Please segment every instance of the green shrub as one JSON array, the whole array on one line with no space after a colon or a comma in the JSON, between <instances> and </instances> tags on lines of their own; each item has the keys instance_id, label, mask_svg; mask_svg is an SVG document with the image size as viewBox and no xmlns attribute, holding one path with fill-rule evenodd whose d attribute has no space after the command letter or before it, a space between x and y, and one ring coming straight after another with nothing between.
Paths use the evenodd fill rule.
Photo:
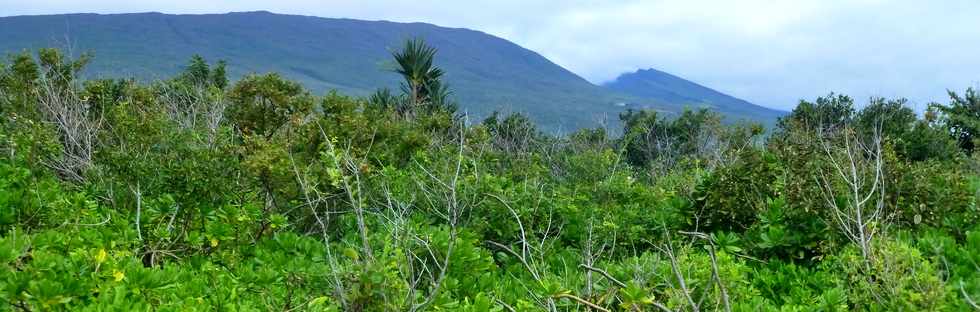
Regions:
<instances>
[{"instance_id":1,"label":"green shrub","mask_svg":"<svg viewBox=\"0 0 980 312\"><path fill-rule=\"evenodd\" d=\"M83 87L75 91L100 123L91 162L80 179L59 174L51 165L64 153L64 133L38 112L35 89L42 74L77 72L85 60L71 61L48 49L35 58L15 55L10 66L0 66L0 300L0 310L163 311L263 310L358 311L424 310L451 311L644 311L693 309L742 311L969 310L968 298L980 298L980 237L975 200L978 178L965 157L947 149L952 121L919 120L899 101L878 101L855 115L850 99L839 95L806 102L782 120L766 145L755 145L760 127L720 124L720 117L707 110L689 111L671 120L650 111L624 113L625 136L614 139L602 129L582 130L568 137L551 136L520 115L471 126L462 123L434 67L401 63L408 94L378 93L369 100L332 92L322 97L309 94L297 83L272 74L247 77L227 89L222 64L210 65L197 56L178 77L149 85L121 80L59 81ZM834 132L846 126L865 135L881 114L894 114L886 123L886 215L876 225L873 256L867 260L835 229L815 178L832 170L819 140L837 144ZM419 65L431 61L430 48L422 54Z\"/></svg>"},{"instance_id":2,"label":"green shrub","mask_svg":"<svg viewBox=\"0 0 980 312\"><path fill-rule=\"evenodd\" d=\"M698 221L697 227L709 232L718 230L742 232L755 223L757 217L764 209L763 205L767 199L776 197L777 187L776 182L781 174L779 166L774 157L766 152L753 149L747 149L739 155L734 164L718 169L707 177L699 186L695 194L696 204L693 218Z\"/></svg>"},{"instance_id":3,"label":"green shrub","mask_svg":"<svg viewBox=\"0 0 980 312\"><path fill-rule=\"evenodd\" d=\"M916 227L921 226L945 228L949 231L960 231L980 222L980 215L976 209L974 180L958 167L935 161L927 161L909 164L896 171L891 193L895 195L894 221L905 227Z\"/></svg>"},{"instance_id":4,"label":"green shrub","mask_svg":"<svg viewBox=\"0 0 980 312\"><path fill-rule=\"evenodd\" d=\"M848 290L848 303L853 308L863 310L914 310L931 311L942 310L947 306L948 294L937 265L918 250L901 241L885 240L876 241L873 257L869 260L863 259L859 250L852 246L845 249L826 263L825 270L836 272L840 277L840 287Z\"/></svg>"}]
</instances>

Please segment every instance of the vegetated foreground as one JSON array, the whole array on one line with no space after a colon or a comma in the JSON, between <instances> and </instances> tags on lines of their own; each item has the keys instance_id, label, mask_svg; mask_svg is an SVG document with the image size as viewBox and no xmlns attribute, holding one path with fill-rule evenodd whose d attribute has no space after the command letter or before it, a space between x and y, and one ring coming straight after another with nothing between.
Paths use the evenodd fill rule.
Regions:
<instances>
[{"instance_id":1,"label":"vegetated foreground","mask_svg":"<svg viewBox=\"0 0 980 312\"><path fill-rule=\"evenodd\" d=\"M0 303L8 310L177 311L199 310L462 311L825 311L848 310L967 311L976 309L980 291L980 231L976 204L978 159L973 153L980 128L980 93L951 94L949 105L934 104L921 120L900 100L873 99L860 111L847 96L833 95L802 103L769 133L757 125L723 125L718 114L699 109L668 120L649 110L623 113L623 136L612 137L603 129L584 129L562 138L542 133L524 115L493 116L479 123L457 113L439 69L431 64L436 51L413 40L393 55L405 80L401 91L382 90L365 99L332 93L318 97L275 74L251 75L229 85L222 63L210 64L198 57L176 78L145 85L123 80L75 80L85 62L49 49L10 57L0 71Z\"/></svg>"}]
</instances>

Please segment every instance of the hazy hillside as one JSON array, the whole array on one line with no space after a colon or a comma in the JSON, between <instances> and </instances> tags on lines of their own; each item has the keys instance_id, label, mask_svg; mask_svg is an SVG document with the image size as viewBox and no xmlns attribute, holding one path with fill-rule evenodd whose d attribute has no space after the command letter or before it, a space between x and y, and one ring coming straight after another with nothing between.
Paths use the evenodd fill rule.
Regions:
<instances>
[{"instance_id":1,"label":"hazy hillside","mask_svg":"<svg viewBox=\"0 0 980 312\"><path fill-rule=\"evenodd\" d=\"M656 86L654 90L645 90L643 85L634 84L621 88L611 85L626 92L618 93L594 85L536 53L503 39L474 30L438 27L430 24L351 20L275 14L266 12L196 15L174 15L150 13L99 15L83 14L0 17L0 52L9 53L49 46L68 47L74 52L94 52L96 57L89 70L89 74L148 79L166 77L179 71L194 53L211 60L222 59L229 61L229 72L233 78L249 73L276 71L301 82L319 94L334 88L348 94L365 95L380 87L398 88L400 77L390 71L390 51L410 38L421 37L440 50L436 62L447 71L447 78L463 108L479 119L494 110L526 112L548 130L570 130L583 126L594 126L602 118L614 122L619 112L628 107L638 107L677 112L684 106L704 102L713 104L719 111L741 117L770 120L774 111L762 109L742 101L719 101L715 99L729 97L702 87L706 91L688 92L688 82L672 76L677 82ZM656 96L657 92L673 92L684 96Z\"/></svg>"},{"instance_id":2,"label":"hazy hillside","mask_svg":"<svg viewBox=\"0 0 980 312\"><path fill-rule=\"evenodd\" d=\"M756 105L673 75L654 69L646 69L620 75L616 80L603 84L606 88L627 94L664 103L687 104L693 107L709 107L723 113L733 119L755 119L765 122L772 121L785 113L783 112Z\"/></svg>"}]
</instances>

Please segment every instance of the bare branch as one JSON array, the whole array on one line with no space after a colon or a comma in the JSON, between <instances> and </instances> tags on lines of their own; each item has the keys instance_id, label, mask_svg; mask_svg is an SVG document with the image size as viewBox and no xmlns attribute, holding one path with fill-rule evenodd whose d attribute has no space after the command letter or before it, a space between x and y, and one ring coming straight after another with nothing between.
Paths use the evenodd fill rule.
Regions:
<instances>
[{"instance_id":1,"label":"bare branch","mask_svg":"<svg viewBox=\"0 0 980 312\"><path fill-rule=\"evenodd\" d=\"M604 270L594 267L583 264L579 264L580 267L600 274L604 277L618 286L624 288L626 287L626 284L613 277L607 272Z\"/></svg>"},{"instance_id":2,"label":"bare branch","mask_svg":"<svg viewBox=\"0 0 980 312\"><path fill-rule=\"evenodd\" d=\"M136 184L138 185L134 188L131 187L131 191L132 191L135 197L136 201L136 226L138 238L142 243L143 239L141 229L141 223L140 225L141 220L142 202L142 193L140 189L139 183Z\"/></svg>"},{"instance_id":3,"label":"bare branch","mask_svg":"<svg viewBox=\"0 0 980 312\"><path fill-rule=\"evenodd\" d=\"M587 306L592 309L601 311L605 312L609 312L611 311L607 309L602 307L583 299L573 295L569 294L561 293L563 294L558 294L554 296L557 298L566 298L571 299Z\"/></svg>"},{"instance_id":4,"label":"bare branch","mask_svg":"<svg viewBox=\"0 0 980 312\"><path fill-rule=\"evenodd\" d=\"M882 226L885 195L883 153L881 143L880 121L873 130L870 138L860 138L853 127L847 126L837 132L842 140L842 146L834 147L823 135L819 135L819 144L836 175L820 172L816 181L820 186L822 195L832 214L832 219L847 238L859 246L866 262L872 258L872 241ZM840 194L836 193L835 188L841 184L847 191ZM838 203L838 195L842 195L846 200L845 204ZM837 157L842 152L844 157Z\"/></svg>"},{"instance_id":5,"label":"bare branch","mask_svg":"<svg viewBox=\"0 0 980 312\"><path fill-rule=\"evenodd\" d=\"M72 77L50 76L49 71L43 71L34 90L38 103L39 110L45 118L46 122L52 125L57 130L62 146L62 157L49 161L47 165L66 178L78 182L84 181L83 173L93 166L93 158L98 142L98 134L104 124L101 115L93 112L91 106L79 97L76 83Z\"/></svg>"},{"instance_id":6,"label":"bare branch","mask_svg":"<svg viewBox=\"0 0 980 312\"><path fill-rule=\"evenodd\" d=\"M961 280L960 282L960 291L968 305L969 305L977 311L980 311L980 305L976 304L978 303L972 299L967 293L965 289L964 284Z\"/></svg>"},{"instance_id":7,"label":"bare branch","mask_svg":"<svg viewBox=\"0 0 980 312\"><path fill-rule=\"evenodd\" d=\"M329 218L329 214L325 213L323 218L317 209L325 200L323 195L316 187L316 185L310 183L306 175L301 172L292 154L288 155L293 168L296 179L307 205L314 217L319 227L324 249L326 259L331 268L332 283L334 287L334 291L343 308L347 306L346 292L344 288L343 283L338 275L340 271L339 265L332 253L328 231L327 222L324 218Z\"/></svg>"}]
</instances>

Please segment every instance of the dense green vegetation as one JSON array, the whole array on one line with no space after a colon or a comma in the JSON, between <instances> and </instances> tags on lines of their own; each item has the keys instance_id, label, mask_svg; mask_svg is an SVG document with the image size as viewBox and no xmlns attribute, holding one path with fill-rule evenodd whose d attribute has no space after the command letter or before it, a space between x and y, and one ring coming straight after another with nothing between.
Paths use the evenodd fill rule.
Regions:
<instances>
[{"instance_id":1,"label":"dense green vegetation","mask_svg":"<svg viewBox=\"0 0 980 312\"><path fill-rule=\"evenodd\" d=\"M300 83L315 93L337 90L349 96L367 96L379 88L397 89L399 80L389 72L397 66L389 56L406 39L419 36L441 51L436 63L447 72L443 80L450 85L462 109L475 118L485 118L495 110L524 113L545 131L567 133L578 128L598 126L604 116L608 124L614 124L616 115L625 109L621 104L678 113L686 106L709 104L733 120L745 119L772 122L780 112L733 99L706 88L690 87L692 83L666 74L648 75L648 79L666 78L667 83L650 85L643 90L659 90L659 93L634 93L635 89L596 86L535 52L503 39L478 31L425 24L324 18L256 12L222 14L180 15L154 13L117 14L80 14L0 17L0 54L17 53L38 47L69 47L76 52L92 52L96 55L83 74L100 77L152 80L179 74L190 55L199 54L210 59L228 59L228 77L236 80L251 73L275 72Z\"/></svg>"},{"instance_id":2,"label":"dense green vegetation","mask_svg":"<svg viewBox=\"0 0 980 312\"><path fill-rule=\"evenodd\" d=\"M148 84L125 80L83 80L76 78L88 58L71 59L54 49L12 56L0 70L0 302L8 310L175 311L200 310L451 311L885 311L969 311L980 296L980 229L976 207L979 159L973 156L980 120L980 98L972 89L932 108L921 120L900 100L874 99L858 111L851 98L837 94L802 103L768 132L759 125L725 125L717 113L697 109L669 119L652 111L624 112L622 135L613 137L600 127L556 138L538 129L527 116L494 114L480 122L455 109L429 47L415 40L393 54L403 81L401 91L381 90L363 99L333 92L318 96L272 72L228 82L225 65L195 57L177 77Z\"/></svg>"}]
</instances>

